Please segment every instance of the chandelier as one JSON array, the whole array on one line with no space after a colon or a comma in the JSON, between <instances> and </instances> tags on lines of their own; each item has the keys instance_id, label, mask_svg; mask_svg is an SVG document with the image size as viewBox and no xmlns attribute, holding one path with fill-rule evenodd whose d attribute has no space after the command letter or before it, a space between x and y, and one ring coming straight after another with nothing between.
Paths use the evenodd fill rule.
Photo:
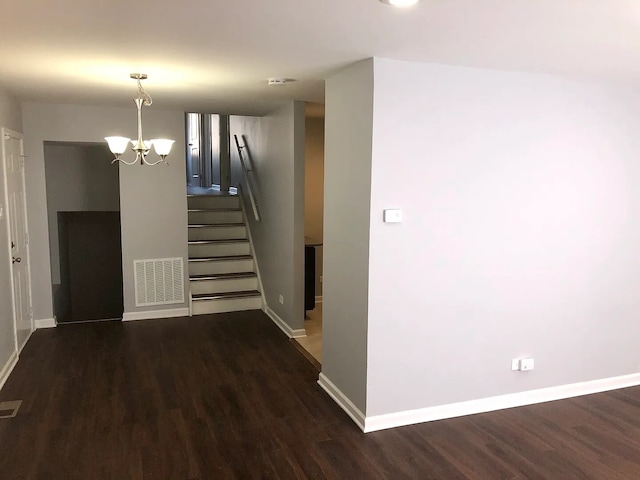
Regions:
<instances>
[{"instance_id":1,"label":"chandelier","mask_svg":"<svg viewBox=\"0 0 640 480\"><path fill-rule=\"evenodd\" d=\"M105 137L109 147L115 158L112 163L118 161L127 165L132 165L139 162L142 165L156 165L159 163L164 162L172 147L174 140L164 139L159 139L143 140L142 131L142 106L151 106L152 102L151 96L147 94L142 86L141 81L147 79L147 74L133 73L129 76L137 81L138 89L137 97L133 99L137 109L137 140L132 140L126 137L115 136ZM135 160L128 162L120 157L126 150L130 142L132 145L132 150L137 153ZM147 156L152 146L160 159L154 162L147 161Z\"/></svg>"}]
</instances>

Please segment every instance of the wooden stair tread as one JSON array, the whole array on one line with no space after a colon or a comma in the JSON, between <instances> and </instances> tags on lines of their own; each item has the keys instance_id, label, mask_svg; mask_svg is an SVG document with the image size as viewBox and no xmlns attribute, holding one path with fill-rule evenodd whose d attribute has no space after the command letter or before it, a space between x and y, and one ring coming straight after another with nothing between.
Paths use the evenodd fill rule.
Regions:
<instances>
[{"instance_id":1,"label":"wooden stair tread","mask_svg":"<svg viewBox=\"0 0 640 480\"><path fill-rule=\"evenodd\" d=\"M215 300L231 299L242 298L249 298L254 297L261 296L260 292L256 290L249 290L245 291L229 292L218 293L196 294L192 295L192 301Z\"/></svg>"},{"instance_id":2,"label":"wooden stair tread","mask_svg":"<svg viewBox=\"0 0 640 480\"><path fill-rule=\"evenodd\" d=\"M257 276L255 272L240 272L236 273L227 273L196 275L191 275L189 280L200 281L208 280L229 279L235 279L254 278Z\"/></svg>"},{"instance_id":3,"label":"wooden stair tread","mask_svg":"<svg viewBox=\"0 0 640 480\"><path fill-rule=\"evenodd\" d=\"M195 257L189 257L188 261L191 262L218 261L222 261L245 260L251 260L253 259L252 255L227 255L223 256L217 256Z\"/></svg>"},{"instance_id":4,"label":"wooden stair tread","mask_svg":"<svg viewBox=\"0 0 640 480\"><path fill-rule=\"evenodd\" d=\"M219 239L197 240L192 240L188 241L189 246L190 245L214 244L226 244L243 243L247 243L250 241L246 238L238 238L234 239Z\"/></svg>"}]
</instances>

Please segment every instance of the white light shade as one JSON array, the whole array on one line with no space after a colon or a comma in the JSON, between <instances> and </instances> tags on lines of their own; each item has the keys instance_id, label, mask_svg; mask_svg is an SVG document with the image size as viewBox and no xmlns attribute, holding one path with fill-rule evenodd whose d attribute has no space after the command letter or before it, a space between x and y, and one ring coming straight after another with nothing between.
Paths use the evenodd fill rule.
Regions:
<instances>
[{"instance_id":1,"label":"white light shade","mask_svg":"<svg viewBox=\"0 0 640 480\"><path fill-rule=\"evenodd\" d=\"M379 0L383 3L398 7L407 7L415 4L419 2L419 0Z\"/></svg>"},{"instance_id":2,"label":"white light shade","mask_svg":"<svg viewBox=\"0 0 640 480\"><path fill-rule=\"evenodd\" d=\"M109 137L105 137L111 152L114 154L119 155L123 154L126 150L127 146L131 139L125 137L115 136L111 136Z\"/></svg>"},{"instance_id":3,"label":"white light shade","mask_svg":"<svg viewBox=\"0 0 640 480\"><path fill-rule=\"evenodd\" d=\"M156 154L160 156L166 156L170 153L174 140L166 139L152 139L151 141L154 147Z\"/></svg>"}]
</instances>

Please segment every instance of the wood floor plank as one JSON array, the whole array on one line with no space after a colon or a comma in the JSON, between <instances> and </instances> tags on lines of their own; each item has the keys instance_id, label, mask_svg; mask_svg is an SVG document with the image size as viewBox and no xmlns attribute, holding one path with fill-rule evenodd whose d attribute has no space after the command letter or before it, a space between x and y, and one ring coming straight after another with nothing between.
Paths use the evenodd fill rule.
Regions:
<instances>
[{"instance_id":1,"label":"wood floor plank","mask_svg":"<svg viewBox=\"0 0 640 480\"><path fill-rule=\"evenodd\" d=\"M318 372L262 312L239 312L230 314L129 323L77 324L34 333L0 395L0 401L24 400L16 418L0 420L0 478L10 480L216 480L371 479L408 480L558 479L633 480L640 479L640 388L631 388L585 397L371 433L364 435L317 384Z\"/></svg>"}]
</instances>

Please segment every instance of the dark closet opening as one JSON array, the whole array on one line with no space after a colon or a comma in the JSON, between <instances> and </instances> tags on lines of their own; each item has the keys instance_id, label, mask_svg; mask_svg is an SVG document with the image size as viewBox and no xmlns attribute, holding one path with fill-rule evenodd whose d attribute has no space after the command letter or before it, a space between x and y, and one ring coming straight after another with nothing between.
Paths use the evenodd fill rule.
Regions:
<instances>
[{"instance_id":1,"label":"dark closet opening","mask_svg":"<svg viewBox=\"0 0 640 480\"><path fill-rule=\"evenodd\" d=\"M124 310L123 299L122 257L119 196L119 166L111 164L112 156L106 145L50 142L45 142L45 173L46 179L54 311L58 323L121 319Z\"/></svg>"}]
</instances>

